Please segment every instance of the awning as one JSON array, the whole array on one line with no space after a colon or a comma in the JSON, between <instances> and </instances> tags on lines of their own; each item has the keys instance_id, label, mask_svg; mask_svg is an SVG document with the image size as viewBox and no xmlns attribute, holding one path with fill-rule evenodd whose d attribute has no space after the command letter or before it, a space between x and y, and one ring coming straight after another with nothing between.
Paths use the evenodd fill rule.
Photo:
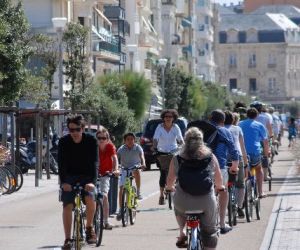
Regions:
<instances>
[{"instance_id":1,"label":"awning","mask_svg":"<svg viewBox=\"0 0 300 250\"><path fill-rule=\"evenodd\" d=\"M111 26L112 26L112 24L107 18L99 9L95 8L94 8L99 15Z\"/></svg>"},{"instance_id":2,"label":"awning","mask_svg":"<svg viewBox=\"0 0 300 250\"><path fill-rule=\"evenodd\" d=\"M94 38L95 35L96 37L97 38L92 40L94 41L96 40L97 42L101 41L105 41L104 37L100 35L95 26L93 24L92 27L92 31L94 36L92 37Z\"/></svg>"}]
</instances>

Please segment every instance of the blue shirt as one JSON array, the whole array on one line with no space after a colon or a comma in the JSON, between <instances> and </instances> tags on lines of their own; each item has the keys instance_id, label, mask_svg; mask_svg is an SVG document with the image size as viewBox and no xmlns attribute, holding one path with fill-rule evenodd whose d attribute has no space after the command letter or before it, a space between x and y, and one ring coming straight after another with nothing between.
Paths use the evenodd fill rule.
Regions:
<instances>
[{"instance_id":1,"label":"blue shirt","mask_svg":"<svg viewBox=\"0 0 300 250\"><path fill-rule=\"evenodd\" d=\"M143 155L143 150L140 145L136 144L131 148L129 148L124 144L118 149L117 153L121 166L125 168L130 168L134 166L135 165L141 164L141 155Z\"/></svg>"},{"instance_id":2,"label":"blue shirt","mask_svg":"<svg viewBox=\"0 0 300 250\"><path fill-rule=\"evenodd\" d=\"M268 138L267 133L267 131L263 124L252 119L247 119L240 122L239 125L241 128L243 132L244 136L244 141L247 154L259 155L260 154L262 149L261 142L262 141Z\"/></svg>"},{"instance_id":3,"label":"blue shirt","mask_svg":"<svg viewBox=\"0 0 300 250\"><path fill-rule=\"evenodd\" d=\"M239 154L234 144L234 141L231 133L227 128L218 126L218 132L219 140L216 148L213 153L214 153L219 163L220 168L224 170L227 165L227 159L229 158L233 161L239 160Z\"/></svg>"}]
</instances>

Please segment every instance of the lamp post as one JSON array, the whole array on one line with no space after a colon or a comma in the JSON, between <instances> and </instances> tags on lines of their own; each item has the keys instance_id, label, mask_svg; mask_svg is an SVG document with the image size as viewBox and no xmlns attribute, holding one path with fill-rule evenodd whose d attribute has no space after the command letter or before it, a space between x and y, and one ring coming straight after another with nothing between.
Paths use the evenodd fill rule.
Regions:
<instances>
[{"instance_id":1,"label":"lamp post","mask_svg":"<svg viewBox=\"0 0 300 250\"><path fill-rule=\"evenodd\" d=\"M62 39L64 27L65 27L67 22L67 18L63 17L53 17L52 20L53 25L56 30L58 34L59 42L59 65L58 72L59 84L58 88L59 92L59 109L64 109L63 92L63 52ZM63 118L60 114L59 118L59 122L58 129L59 136L62 136L62 126Z\"/></svg>"},{"instance_id":2,"label":"lamp post","mask_svg":"<svg viewBox=\"0 0 300 250\"><path fill-rule=\"evenodd\" d=\"M162 97L162 107L164 110L165 106L165 70L168 60L169 59L163 58L158 60L159 64L159 65L161 68L161 81Z\"/></svg>"}]
</instances>

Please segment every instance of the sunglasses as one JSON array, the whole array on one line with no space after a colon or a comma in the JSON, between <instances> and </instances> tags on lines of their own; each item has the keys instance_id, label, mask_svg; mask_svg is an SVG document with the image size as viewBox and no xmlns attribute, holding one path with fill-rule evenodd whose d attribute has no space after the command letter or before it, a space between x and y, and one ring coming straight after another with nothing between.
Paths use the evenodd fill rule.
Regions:
<instances>
[{"instance_id":1,"label":"sunglasses","mask_svg":"<svg viewBox=\"0 0 300 250\"><path fill-rule=\"evenodd\" d=\"M107 140L107 137L97 137L98 140Z\"/></svg>"},{"instance_id":2,"label":"sunglasses","mask_svg":"<svg viewBox=\"0 0 300 250\"><path fill-rule=\"evenodd\" d=\"M70 133L79 132L81 131L81 127L76 127L78 128L69 128L69 131Z\"/></svg>"}]
</instances>

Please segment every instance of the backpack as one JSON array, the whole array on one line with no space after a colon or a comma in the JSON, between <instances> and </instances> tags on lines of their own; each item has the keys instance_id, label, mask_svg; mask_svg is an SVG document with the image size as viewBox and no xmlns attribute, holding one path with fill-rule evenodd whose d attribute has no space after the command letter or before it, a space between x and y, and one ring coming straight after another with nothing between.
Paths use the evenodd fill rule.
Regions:
<instances>
[{"instance_id":1,"label":"backpack","mask_svg":"<svg viewBox=\"0 0 300 250\"><path fill-rule=\"evenodd\" d=\"M212 175L212 171L210 165L211 159L212 159L211 155L203 159L199 160L197 159L187 160L177 155L178 165L179 165L178 172L178 182L183 191L191 195L195 196L204 195L209 193L213 184Z\"/></svg>"},{"instance_id":2,"label":"backpack","mask_svg":"<svg viewBox=\"0 0 300 250\"><path fill-rule=\"evenodd\" d=\"M209 148L213 151L215 150L219 141L219 139L218 128L214 125L208 121L204 120L197 120L190 122L187 127L188 128L192 127L196 127L202 131L204 136L203 140Z\"/></svg>"}]
</instances>

